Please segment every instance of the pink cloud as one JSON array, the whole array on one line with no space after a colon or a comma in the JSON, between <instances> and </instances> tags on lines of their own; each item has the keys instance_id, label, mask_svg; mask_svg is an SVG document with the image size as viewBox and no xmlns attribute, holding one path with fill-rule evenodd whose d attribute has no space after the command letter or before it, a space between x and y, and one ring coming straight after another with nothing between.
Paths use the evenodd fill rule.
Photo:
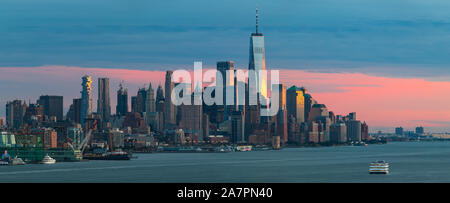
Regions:
<instances>
[{"instance_id":1,"label":"pink cloud","mask_svg":"<svg viewBox=\"0 0 450 203\"><path fill-rule=\"evenodd\" d=\"M310 93L318 102L326 104L328 108L338 114L346 114L350 112L357 112L358 119L365 120L374 130L378 127L389 127L402 126L408 128L412 128L419 125L444 130L450 128L450 90L450 82L436 81L429 81L419 78L395 78L374 76L357 73L319 73L300 70L280 70L280 81L288 85L296 85L306 87ZM44 66L42 67L0 67L0 81L4 81L0 87L0 105L4 106L4 101L16 98L35 101L40 95L46 94L63 95L65 99L65 108L69 106L73 98L78 97L81 86L81 77L86 74L91 75L94 80L94 102L97 94L96 86L97 77L111 77L111 91L112 109L115 110L116 92L119 82L123 80L128 88L130 96L135 95L139 87L147 86L151 82L154 88L164 82L165 71L89 68L58 66ZM0 116L4 114L4 110L1 106Z\"/></svg>"},{"instance_id":2,"label":"pink cloud","mask_svg":"<svg viewBox=\"0 0 450 203\"><path fill-rule=\"evenodd\" d=\"M450 95L446 94L450 89L450 82L434 81L428 81L418 78L393 78L373 76L356 73L313 73L304 71L290 70L285 70L281 72L285 79L286 83L302 85L310 89L312 96L321 103L326 104L328 108L338 113L345 114L349 112L356 111L359 119L366 120L371 126L403 126L408 128L412 128L421 125L428 127L441 127L448 128L450 121L450 108L448 104L450 103ZM320 92L314 92L315 88L321 90ZM332 91L325 91L328 89Z\"/></svg>"}]
</instances>

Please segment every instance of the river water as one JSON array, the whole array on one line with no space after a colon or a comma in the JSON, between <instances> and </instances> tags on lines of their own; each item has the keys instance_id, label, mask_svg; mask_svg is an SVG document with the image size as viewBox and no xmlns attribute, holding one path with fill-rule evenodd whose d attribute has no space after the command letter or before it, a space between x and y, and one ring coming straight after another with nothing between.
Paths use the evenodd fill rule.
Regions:
<instances>
[{"instance_id":1,"label":"river water","mask_svg":"<svg viewBox=\"0 0 450 203\"><path fill-rule=\"evenodd\" d=\"M287 148L276 151L261 151L222 153L169 153L135 154L139 158L128 161L107 161L61 162L51 165L32 164L21 166L0 166L0 182L363 182L450 182L450 142L393 142L388 144L363 146L347 146L304 148ZM369 163L378 160L384 160L390 163L390 175L368 174Z\"/></svg>"}]
</instances>

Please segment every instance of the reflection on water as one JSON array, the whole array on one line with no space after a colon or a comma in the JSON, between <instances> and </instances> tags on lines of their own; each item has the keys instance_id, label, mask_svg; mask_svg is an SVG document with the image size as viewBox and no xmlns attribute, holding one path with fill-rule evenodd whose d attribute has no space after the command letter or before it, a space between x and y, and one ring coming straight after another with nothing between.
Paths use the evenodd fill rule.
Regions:
<instances>
[{"instance_id":1,"label":"reflection on water","mask_svg":"<svg viewBox=\"0 0 450 203\"><path fill-rule=\"evenodd\" d=\"M138 158L127 161L98 161L76 162L61 162L51 165L30 164L22 166L6 166L0 167L1 182L450 182L450 142L399 142L382 145L328 147L306 148L287 148L282 150L224 153L171 153L137 154ZM390 163L390 175L372 175L368 174L369 163L377 160L384 160Z\"/></svg>"}]
</instances>

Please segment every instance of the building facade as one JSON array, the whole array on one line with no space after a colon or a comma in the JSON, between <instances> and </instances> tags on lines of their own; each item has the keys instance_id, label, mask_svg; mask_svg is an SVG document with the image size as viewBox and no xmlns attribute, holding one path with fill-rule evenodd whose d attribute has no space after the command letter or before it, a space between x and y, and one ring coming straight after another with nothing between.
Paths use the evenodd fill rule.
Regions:
<instances>
[{"instance_id":1,"label":"building facade","mask_svg":"<svg viewBox=\"0 0 450 203\"><path fill-rule=\"evenodd\" d=\"M110 100L110 87L109 78L99 78L98 81L98 93L97 108L97 112L100 116L103 122L109 122L110 120L111 111Z\"/></svg>"}]
</instances>

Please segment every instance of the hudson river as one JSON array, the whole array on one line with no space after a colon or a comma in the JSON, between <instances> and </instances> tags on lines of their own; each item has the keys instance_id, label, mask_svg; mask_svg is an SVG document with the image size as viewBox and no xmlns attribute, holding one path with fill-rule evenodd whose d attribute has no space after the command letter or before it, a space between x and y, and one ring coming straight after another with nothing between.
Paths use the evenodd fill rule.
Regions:
<instances>
[{"instance_id":1,"label":"hudson river","mask_svg":"<svg viewBox=\"0 0 450 203\"><path fill-rule=\"evenodd\" d=\"M128 161L97 161L75 162L60 162L53 165L46 165L32 164L21 166L0 166L0 182L450 182L450 142L393 142L383 145L326 147L306 148L288 148L277 151L262 151L223 153L171 153L135 154L139 158ZM390 163L390 175L385 175L368 174L369 163L378 160L384 160Z\"/></svg>"}]
</instances>

